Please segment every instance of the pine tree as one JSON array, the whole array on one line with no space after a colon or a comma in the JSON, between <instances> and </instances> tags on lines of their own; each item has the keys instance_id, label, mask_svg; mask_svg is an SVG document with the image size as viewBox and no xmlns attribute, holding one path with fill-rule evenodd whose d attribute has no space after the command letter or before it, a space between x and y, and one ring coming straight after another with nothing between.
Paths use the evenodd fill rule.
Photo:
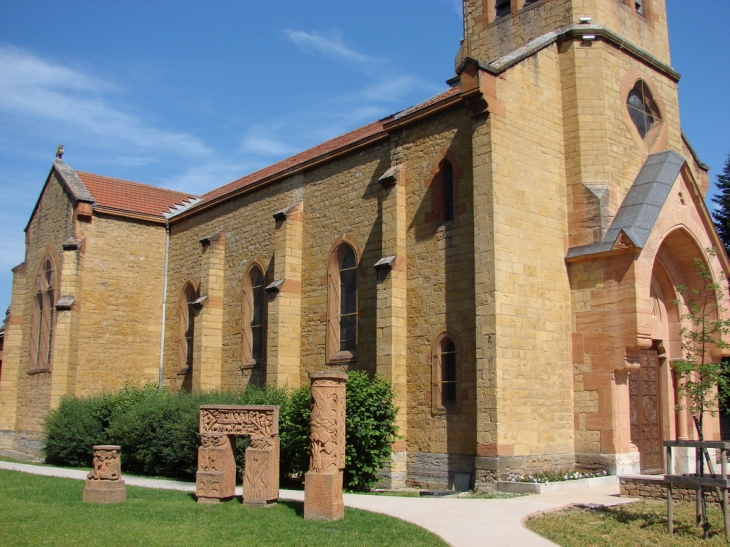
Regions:
<instances>
[{"instance_id":1,"label":"pine tree","mask_svg":"<svg viewBox=\"0 0 730 547\"><path fill-rule=\"evenodd\" d=\"M717 182L718 194L711 199L717 206L712 214L716 228L720 236L720 238L726 250L730 255L730 154L728 154L722 173L717 175Z\"/></svg>"}]
</instances>

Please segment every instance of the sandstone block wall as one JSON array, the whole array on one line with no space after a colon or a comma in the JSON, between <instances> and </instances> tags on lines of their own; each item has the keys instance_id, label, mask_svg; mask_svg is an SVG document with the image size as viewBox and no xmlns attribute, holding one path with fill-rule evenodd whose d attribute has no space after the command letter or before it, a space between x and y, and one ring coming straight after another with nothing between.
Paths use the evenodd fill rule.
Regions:
<instances>
[{"instance_id":1,"label":"sandstone block wall","mask_svg":"<svg viewBox=\"0 0 730 547\"><path fill-rule=\"evenodd\" d=\"M119 389L127 380L140 385L146 382L157 382L159 366L165 238L165 226L126 219L95 215L91 223L79 223L80 236L84 238L83 277L81 294L77 305L72 312L80 315L78 340L79 348L75 392L79 397Z\"/></svg>"},{"instance_id":2,"label":"sandstone block wall","mask_svg":"<svg viewBox=\"0 0 730 547\"><path fill-rule=\"evenodd\" d=\"M570 312L570 292L564 260L566 220L565 193L565 174L559 58L557 46L551 46L507 71L496 83L496 95L504 105L504 114L496 113L487 120L491 135L490 154L492 219L476 211L475 222L491 223L493 227L494 293L493 309L496 316L493 344L495 349L493 361L478 361L498 404L497 409L478 416L479 432L485 432L478 445L479 456L485 458L477 466L497 468L504 474L503 463L511 469L564 466L573 454L572 371L569 360Z\"/></svg>"},{"instance_id":3,"label":"sandstone block wall","mask_svg":"<svg viewBox=\"0 0 730 547\"><path fill-rule=\"evenodd\" d=\"M73 207L63 187L54 177L50 179L28 228L26 239L26 255L23 267L25 275L20 275L14 284L10 331L6 342L10 346L5 356L3 379L0 389L0 397L3 412L1 429L8 431L16 430L12 448L23 451L37 451L40 447L41 424L50 406L53 360L50 370L31 371L30 350L32 302L38 271L45 256L50 255L54 261L57 282L56 291L60 290L63 251L62 244L65 239L74 236ZM13 396L17 397L16 409L13 408Z\"/></svg>"}]
</instances>

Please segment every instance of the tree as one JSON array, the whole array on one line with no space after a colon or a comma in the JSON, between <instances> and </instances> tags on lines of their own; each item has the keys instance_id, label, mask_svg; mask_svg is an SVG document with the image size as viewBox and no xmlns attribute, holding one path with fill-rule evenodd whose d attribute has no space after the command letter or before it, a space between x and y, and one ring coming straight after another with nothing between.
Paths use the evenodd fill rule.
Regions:
<instances>
[{"instance_id":1,"label":"tree","mask_svg":"<svg viewBox=\"0 0 730 547\"><path fill-rule=\"evenodd\" d=\"M726 250L730 255L730 154L728 154L722 173L717 175L717 182L718 194L711 200L718 206L712 213L715 226L720 236L722 242Z\"/></svg>"},{"instance_id":2,"label":"tree","mask_svg":"<svg viewBox=\"0 0 730 547\"><path fill-rule=\"evenodd\" d=\"M728 389L728 377L724 369L725 363L717 358L722 350L730 347L723 337L730 332L730 320L722 319L723 305L729 293L724 278L715 283L707 264L700 258L696 258L694 264L695 272L700 279L698 288L677 287L684 298L674 302L679 308L683 303L688 311L680 317L682 324L680 330L683 357L674 363L679 380L678 394L686 397L686 405L678 404L677 410L687 409L691 414L700 442L704 441L704 418L706 413L716 415L721 400L726 396ZM697 488L697 523L703 527L705 538L709 537L709 523L707 518L705 492L701 486ZM704 477L704 464L706 460L710 472L714 475L711 458L707 449L703 447L696 452L697 476ZM717 249L706 249L709 257L716 256Z\"/></svg>"}]
</instances>

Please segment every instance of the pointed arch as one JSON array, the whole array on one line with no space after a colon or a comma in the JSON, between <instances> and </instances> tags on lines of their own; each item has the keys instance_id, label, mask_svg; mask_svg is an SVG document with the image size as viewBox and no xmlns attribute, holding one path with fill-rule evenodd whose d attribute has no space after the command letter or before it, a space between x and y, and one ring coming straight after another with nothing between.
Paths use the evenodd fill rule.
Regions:
<instances>
[{"instance_id":1,"label":"pointed arch","mask_svg":"<svg viewBox=\"0 0 730 547\"><path fill-rule=\"evenodd\" d=\"M178 311L179 321L178 344L178 369L179 373L188 373L192 371L194 362L195 317L197 311L195 305L198 295L197 287L193 281L189 280L185 284L180 294Z\"/></svg>"},{"instance_id":2,"label":"pointed arch","mask_svg":"<svg viewBox=\"0 0 730 547\"><path fill-rule=\"evenodd\" d=\"M35 371L41 371L50 370L51 364L55 319L55 304L57 293L57 271L55 263L50 253L46 253L37 271L33 294L31 336L31 362L30 370Z\"/></svg>"},{"instance_id":3,"label":"pointed arch","mask_svg":"<svg viewBox=\"0 0 730 547\"><path fill-rule=\"evenodd\" d=\"M328 292L326 357L327 363L354 361L357 357L358 321L358 285L360 254L357 249L346 236L337 241L330 255L327 278Z\"/></svg>"},{"instance_id":4,"label":"pointed arch","mask_svg":"<svg viewBox=\"0 0 730 547\"><path fill-rule=\"evenodd\" d=\"M460 369L461 345L456 335L446 328L441 328L433 339L431 350L432 360L432 410L434 414L440 414L460 411Z\"/></svg>"},{"instance_id":5,"label":"pointed arch","mask_svg":"<svg viewBox=\"0 0 730 547\"><path fill-rule=\"evenodd\" d=\"M243 277L242 290L242 367L246 368L265 365L266 352L266 322L265 271L263 265L256 260L249 267Z\"/></svg>"}]
</instances>

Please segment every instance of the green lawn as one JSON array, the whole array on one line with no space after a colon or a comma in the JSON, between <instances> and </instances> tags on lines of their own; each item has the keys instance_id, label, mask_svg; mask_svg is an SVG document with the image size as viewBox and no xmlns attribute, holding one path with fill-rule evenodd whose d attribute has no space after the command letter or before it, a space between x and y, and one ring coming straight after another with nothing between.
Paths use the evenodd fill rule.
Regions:
<instances>
[{"instance_id":1,"label":"green lawn","mask_svg":"<svg viewBox=\"0 0 730 547\"><path fill-rule=\"evenodd\" d=\"M674 536L667 535L667 523L666 502L655 500L641 502L598 510L572 509L547 514L527 520L527 527L537 533L564 547L691 547L708 547L726 545L722 513L718 505L707 503L712 537L708 540L702 540L702 530L695 526L694 502L674 502Z\"/></svg>"},{"instance_id":2,"label":"green lawn","mask_svg":"<svg viewBox=\"0 0 730 547\"><path fill-rule=\"evenodd\" d=\"M82 503L83 481L44 477L10 471L0 470L0 546L77 546L81 545L126 546L253 546L257 547L302 545L331 546L388 546L446 546L440 538L414 525L382 515L346 508L344 520L333 523L302 520L303 506L301 502L283 501L271 508L248 508L235 501L213 505L198 505L190 493L148 489L127 486L127 503L114 505L96 505Z\"/></svg>"}]
</instances>

